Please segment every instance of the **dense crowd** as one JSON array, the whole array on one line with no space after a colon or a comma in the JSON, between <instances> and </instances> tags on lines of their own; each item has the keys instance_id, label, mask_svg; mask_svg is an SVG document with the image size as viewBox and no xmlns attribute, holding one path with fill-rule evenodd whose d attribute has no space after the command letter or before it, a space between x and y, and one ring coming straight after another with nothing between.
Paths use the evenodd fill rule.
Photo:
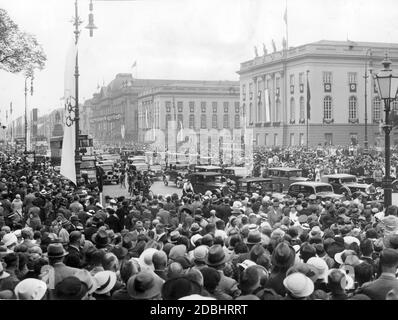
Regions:
<instances>
[{"instance_id":1,"label":"dense crowd","mask_svg":"<svg viewBox=\"0 0 398 320\"><path fill-rule=\"evenodd\" d=\"M324 201L314 195L307 197L301 194L296 198L285 196L282 200L269 194L251 194L239 193L224 197L220 193L208 191L204 194L186 192L183 196L134 193L128 198L106 196L104 202L99 198L98 189L78 188L48 168L26 162L23 156L9 155L2 158L0 177L0 228L0 299L39 300L169 300L177 299L222 300L398 300L398 206L384 208L381 202L370 201L364 196L354 199ZM261 163L264 168L277 165L293 166L314 171L314 178L326 172L357 169L356 176L372 176L379 167L383 171L382 158L375 155L352 155L338 151L333 155L321 156L298 150L280 151L263 151Z\"/></svg>"}]
</instances>

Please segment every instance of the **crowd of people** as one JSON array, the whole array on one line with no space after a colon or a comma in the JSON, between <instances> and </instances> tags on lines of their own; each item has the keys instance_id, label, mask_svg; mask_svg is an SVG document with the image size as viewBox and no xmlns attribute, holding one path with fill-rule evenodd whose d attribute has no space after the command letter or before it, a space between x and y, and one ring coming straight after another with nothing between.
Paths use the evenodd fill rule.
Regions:
<instances>
[{"instance_id":1,"label":"crowd of people","mask_svg":"<svg viewBox=\"0 0 398 320\"><path fill-rule=\"evenodd\" d=\"M99 198L98 190L75 186L54 171L27 162L22 155L3 155L0 174L0 299L37 300L329 300L398 300L398 207L394 205L384 209L383 203L362 197L342 200L324 200L313 195L277 198L270 193L260 194L236 193L226 197L208 190L204 195L185 191L183 196L135 193L128 197L106 197L103 201ZM370 155L353 156L342 152L322 157L296 150L292 151L267 151L262 156L263 165L287 165L312 170L318 169L320 175L333 170L349 170L359 176L371 176L377 168L383 169L381 157Z\"/></svg>"}]
</instances>

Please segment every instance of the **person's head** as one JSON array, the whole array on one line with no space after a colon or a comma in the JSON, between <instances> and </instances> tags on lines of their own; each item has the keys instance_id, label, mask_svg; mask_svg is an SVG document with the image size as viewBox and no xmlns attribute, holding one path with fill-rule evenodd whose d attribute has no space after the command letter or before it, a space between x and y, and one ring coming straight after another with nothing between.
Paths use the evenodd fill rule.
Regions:
<instances>
[{"instance_id":1,"label":"person's head","mask_svg":"<svg viewBox=\"0 0 398 320\"><path fill-rule=\"evenodd\" d=\"M167 267L167 263L168 261L166 253L163 251L157 251L153 254L152 258L152 262L155 270L165 270Z\"/></svg>"},{"instance_id":2,"label":"person's head","mask_svg":"<svg viewBox=\"0 0 398 320\"><path fill-rule=\"evenodd\" d=\"M368 239L364 239L360 244L360 250L363 256L371 256L374 250L373 244L372 240Z\"/></svg>"},{"instance_id":3,"label":"person's head","mask_svg":"<svg viewBox=\"0 0 398 320\"><path fill-rule=\"evenodd\" d=\"M260 284L260 276L258 271L256 267L254 266L250 266L243 271L239 282L239 286L242 292L242 294L250 294L256 289L257 289Z\"/></svg>"},{"instance_id":4,"label":"person's head","mask_svg":"<svg viewBox=\"0 0 398 320\"><path fill-rule=\"evenodd\" d=\"M204 288L211 294L213 294L221 279L221 276L219 272L213 268L207 267L205 267L200 269L201 274L202 272L204 283Z\"/></svg>"},{"instance_id":5,"label":"person's head","mask_svg":"<svg viewBox=\"0 0 398 320\"><path fill-rule=\"evenodd\" d=\"M108 270L110 271L117 272L119 268L119 261L115 254L113 253L105 253L104 257L103 258L102 263L104 270Z\"/></svg>"},{"instance_id":6,"label":"person's head","mask_svg":"<svg viewBox=\"0 0 398 320\"><path fill-rule=\"evenodd\" d=\"M328 274L327 281L327 285L329 289L332 293L341 293L345 292L345 289L347 285L347 279L345 274L342 270L338 269L331 269Z\"/></svg>"},{"instance_id":7,"label":"person's head","mask_svg":"<svg viewBox=\"0 0 398 320\"><path fill-rule=\"evenodd\" d=\"M373 277L373 266L366 262L362 262L354 267L355 276L355 280L358 284L360 286L365 283L371 281Z\"/></svg>"},{"instance_id":8,"label":"person's head","mask_svg":"<svg viewBox=\"0 0 398 320\"><path fill-rule=\"evenodd\" d=\"M305 264L311 257L315 257L316 255L316 250L313 244L307 243L309 242L305 242L301 245L300 252L300 257L303 261Z\"/></svg>"},{"instance_id":9,"label":"person's head","mask_svg":"<svg viewBox=\"0 0 398 320\"><path fill-rule=\"evenodd\" d=\"M398 266L398 251L394 249L388 248L382 250L380 257L380 265L382 272L386 272L395 273Z\"/></svg>"},{"instance_id":10,"label":"person's head","mask_svg":"<svg viewBox=\"0 0 398 320\"><path fill-rule=\"evenodd\" d=\"M139 263L135 261L134 262L129 260L123 260L121 264L120 271L120 278L126 285L129 279L129 278L136 274L138 274L141 270Z\"/></svg>"}]
</instances>

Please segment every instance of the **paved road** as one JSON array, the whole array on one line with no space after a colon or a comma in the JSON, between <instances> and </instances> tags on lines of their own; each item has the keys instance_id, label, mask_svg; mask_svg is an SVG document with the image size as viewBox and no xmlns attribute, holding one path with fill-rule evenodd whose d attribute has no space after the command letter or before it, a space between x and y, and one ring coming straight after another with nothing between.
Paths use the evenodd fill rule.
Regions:
<instances>
[{"instance_id":1,"label":"paved road","mask_svg":"<svg viewBox=\"0 0 398 320\"><path fill-rule=\"evenodd\" d=\"M170 183L170 185L166 187L163 183L162 181L155 181L151 189L155 194L168 195L172 195L170 194L177 193L180 197L182 194L182 189L179 189L175 187L173 183ZM120 185L106 185L108 186L104 186L104 189L103 196L108 195L112 197L114 197L123 196L128 197L129 195L126 189L122 188L120 188ZM398 206L398 193L393 193L392 196L392 204Z\"/></svg>"},{"instance_id":2,"label":"paved road","mask_svg":"<svg viewBox=\"0 0 398 320\"><path fill-rule=\"evenodd\" d=\"M182 196L182 189L179 189L174 186L171 182L169 186L165 186L162 181L155 181L151 188L152 192L156 194L166 195L170 195L177 192L178 196ZM104 188L103 196L108 195L112 197L117 197L122 196L129 197L129 195L126 189L125 188L121 188L120 185L105 185Z\"/></svg>"}]
</instances>

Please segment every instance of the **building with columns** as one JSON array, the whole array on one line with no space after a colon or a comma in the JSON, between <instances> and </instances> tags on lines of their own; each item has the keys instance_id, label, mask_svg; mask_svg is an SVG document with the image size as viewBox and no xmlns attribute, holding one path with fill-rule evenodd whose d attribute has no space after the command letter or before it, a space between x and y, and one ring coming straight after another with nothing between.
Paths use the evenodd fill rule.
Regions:
<instances>
[{"instance_id":1,"label":"building with columns","mask_svg":"<svg viewBox=\"0 0 398 320\"><path fill-rule=\"evenodd\" d=\"M244 112L244 120L247 128L253 128L255 144L269 147L306 145L307 141L310 146L323 145L348 145L356 140L362 147L365 139L365 128L366 126L369 146L380 146L384 140L381 128L384 112L383 102L378 97L374 80L372 75L382 69L381 63L387 49L392 63L393 70L398 70L398 44L343 41L329 41L324 40L263 55L242 63L239 70L241 95L240 103ZM307 137L307 95L310 90L310 107ZM392 143L398 143L398 136L394 131L392 135ZM368 73L366 91L365 88L365 65ZM397 111L398 103L394 102L391 108ZM367 118L367 126L364 125Z\"/></svg>"}]
</instances>

